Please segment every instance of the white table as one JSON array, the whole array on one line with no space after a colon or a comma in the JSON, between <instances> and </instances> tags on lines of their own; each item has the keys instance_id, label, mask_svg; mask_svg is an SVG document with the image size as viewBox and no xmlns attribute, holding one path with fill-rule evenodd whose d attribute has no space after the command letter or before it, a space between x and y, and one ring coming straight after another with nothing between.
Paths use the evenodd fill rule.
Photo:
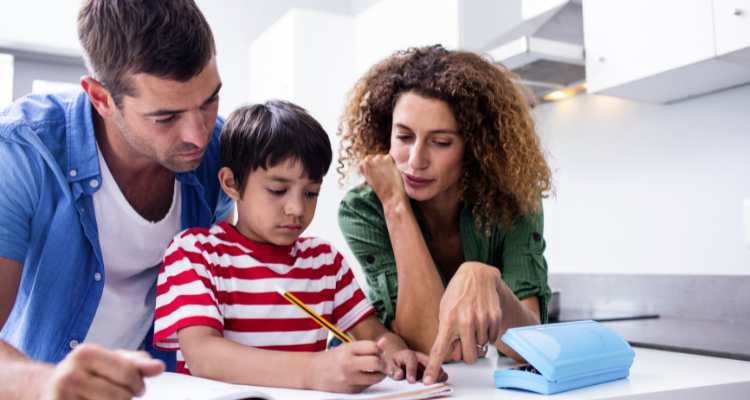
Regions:
<instances>
[{"instance_id":1,"label":"white table","mask_svg":"<svg viewBox=\"0 0 750 400\"><path fill-rule=\"evenodd\" d=\"M625 379L552 395L556 399L633 399L646 400L657 399L661 400L722 399L750 399L750 362L739 361L641 348L634 348L636 355L629 377ZM506 369L518 364L506 357L491 356L480 360L474 365L467 365L462 362L447 364L443 367L449 375L448 383L455 388L453 399L542 399L550 397L528 392L495 389L494 385L493 374L496 369ZM497 354L493 347L488 354L493 355Z\"/></svg>"}]
</instances>

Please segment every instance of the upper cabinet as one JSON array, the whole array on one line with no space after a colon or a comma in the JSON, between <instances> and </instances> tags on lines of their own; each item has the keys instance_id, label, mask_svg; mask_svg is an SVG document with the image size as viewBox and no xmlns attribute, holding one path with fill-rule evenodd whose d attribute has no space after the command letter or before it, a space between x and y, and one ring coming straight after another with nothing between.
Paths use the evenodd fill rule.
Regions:
<instances>
[{"instance_id":1,"label":"upper cabinet","mask_svg":"<svg viewBox=\"0 0 750 400\"><path fill-rule=\"evenodd\" d=\"M583 0L584 37L586 53L586 79L589 93L598 93L639 100L660 103L671 102L750 82L750 0Z\"/></svg>"},{"instance_id":2,"label":"upper cabinet","mask_svg":"<svg viewBox=\"0 0 750 400\"><path fill-rule=\"evenodd\" d=\"M750 67L750 0L713 0L713 15L715 23L716 53L720 56L731 55L736 52L733 56L745 59Z\"/></svg>"}]
</instances>

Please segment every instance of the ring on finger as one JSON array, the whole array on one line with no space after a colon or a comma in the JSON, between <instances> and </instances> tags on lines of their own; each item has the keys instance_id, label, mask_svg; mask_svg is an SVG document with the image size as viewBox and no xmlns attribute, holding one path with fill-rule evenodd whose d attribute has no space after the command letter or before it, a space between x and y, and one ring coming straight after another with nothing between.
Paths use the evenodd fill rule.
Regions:
<instances>
[{"instance_id":1,"label":"ring on finger","mask_svg":"<svg viewBox=\"0 0 750 400\"><path fill-rule=\"evenodd\" d=\"M488 350L489 342L485 343L487 344L481 345L477 344L477 347L481 349L481 350L486 352Z\"/></svg>"}]
</instances>

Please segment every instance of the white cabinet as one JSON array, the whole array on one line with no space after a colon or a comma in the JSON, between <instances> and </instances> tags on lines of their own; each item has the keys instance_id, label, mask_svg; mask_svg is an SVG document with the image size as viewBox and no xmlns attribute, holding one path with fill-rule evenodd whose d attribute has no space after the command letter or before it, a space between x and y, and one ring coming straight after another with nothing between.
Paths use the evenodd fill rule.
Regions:
<instances>
[{"instance_id":1,"label":"white cabinet","mask_svg":"<svg viewBox=\"0 0 750 400\"><path fill-rule=\"evenodd\" d=\"M749 0L583 0L584 37L586 54L586 77L589 93L598 93L651 102L666 103L750 82L750 57L747 63L737 61L742 56L742 49L750 48ZM741 9L739 17L730 12L730 8ZM731 54L720 57L719 48Z\"/></svg>"},{"instance_id":2,"label":"white cabinet","mask_svg":"<svg viewBox=\"0 0 750 400\"><path fill-rule=\"evenodd\" d=\"M713 14L715 22L716 50L716 55L723 56L738 52L735 56L747 59L750 66L750 0L713 0Z\"/></svg>"}]
</instances>

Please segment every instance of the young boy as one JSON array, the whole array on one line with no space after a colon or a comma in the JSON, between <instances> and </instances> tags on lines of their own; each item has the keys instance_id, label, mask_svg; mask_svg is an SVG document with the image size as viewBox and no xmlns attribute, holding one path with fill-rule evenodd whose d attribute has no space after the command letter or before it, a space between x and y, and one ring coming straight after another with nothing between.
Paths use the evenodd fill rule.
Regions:
<instances>
[{"instance_id":1,"label":"young boy","mask_svg":"<svg viewBox=\"0 0 750 400\"><path fill-rule=\"evenodd\" d=\"M168 247L158 280L154 345L159 349L178 350L178 372L234 383L341 392L358 392L390 375L414 383L418 369L428 364L427 355L410 351L401 338L387 330L375 316L374 310L359 288L347 263L331 245L322 239L299 237L312 221L322 180L332 161L331 142L319 123L302 109L288 102L270 101L264 104L240 108L229 115L221 134L221 168L219 177L223 190L237 202L238 218L235 227L223 221L210 229L189 229L174 238ZM289 291L356 341L325 351L327 331L275 291L276 284Z\"/></svg>"}]
</instances>

